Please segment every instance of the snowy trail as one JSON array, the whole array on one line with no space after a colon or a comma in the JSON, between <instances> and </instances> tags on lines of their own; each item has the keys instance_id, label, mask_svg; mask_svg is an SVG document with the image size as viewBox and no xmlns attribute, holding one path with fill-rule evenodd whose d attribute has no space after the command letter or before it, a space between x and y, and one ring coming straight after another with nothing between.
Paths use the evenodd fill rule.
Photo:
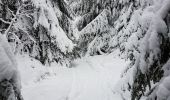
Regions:
<instances>
[{"instance_id":1,"label":"snowy trail","mask_svg":"<svg viewBox=\"0 0 170 100\"><path fill-rule=\"evenodd\" d=\"M115 95L114 92L114 88L115 84L119 81L120 77L120 74L123 68L126 66L127 62L118 58L114 58L111 56L97 56L95 57L91 57L76 61L73 68L67 69L60 69L55 76L51 76L39 82L23 86L23 95L25 100L121 100L120 96Z\"/></svg>"},{"instance_id":2,"label":"snowy trail","mask_svg":"<svg viewBox=\"0 0 170 100\"><path fill-rule=\"evenodd\" d=\"M106 78L107 76L103 74L102 74L94 69L95 68L91 68L94 66L91 66L87 63L80 67L83 67L81 68L76 68L74 71L75 74L74 75L75 77L73 82L71 94L69 96L69 100L110 100L114 99L111 97L109 97L113 95L113 93L106 83L107 82Z\"/></svg>"}]
</instances>

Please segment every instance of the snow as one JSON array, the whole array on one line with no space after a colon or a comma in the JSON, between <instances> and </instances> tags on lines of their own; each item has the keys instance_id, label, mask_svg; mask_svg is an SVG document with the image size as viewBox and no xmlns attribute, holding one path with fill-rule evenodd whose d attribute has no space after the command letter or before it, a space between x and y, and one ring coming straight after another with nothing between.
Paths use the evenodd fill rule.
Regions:
<instances>
[{"instance_id":1,"label":"snow","mask_svg":"<svg viewBox=\"0 0 170 100\"><path fill-rule=\"evenodd\" d=\"M122 81L118 83L124 83L121 88L118 89L118 91L122 91L122 95L126 98L127 97L125 93L125 92L133 90L133 89L128 90L126 85L129 84L133 86L135 85L131 84L135 81L134 80L130 81L131 80L128 73L132 74L133 72L133 75L129 75L134 78L138 78L137 72L138 73L139 68L142 73L147 75L152 69L150 69L151 66L156 68L156 67L160 66L158 65L155 66L154 64L157 60L160 64L161 63L160 59L162 59L160 55L162 54L160 53L164 52L162 49L162 44L166 41L168 33L167 21L165 19L167 16L170 10L170 0L148 0L149 2L145 0L139 0L144 2L142 3L146 3L146 7L142 8L143 9L139 8L138 9L133 11L129 22L126 22L126 17L127 19L129 15L124 13L123 12L124 16L121 16L116 22L116 26L117 30L122 25L124 25L122 29L117 33L121 35L118 38L117 42L119 42L122 48L125 49L123 52L127 58L132 54L134 56L133 60L135 60L134 65L131 65L126 73L123 77ZM169 76L169 62L167 62L166 66L164 66L165 75L158 84L155 83L151 84L151 88L154 87L153 93L148 95L151 95L154 97L158 96L158 100L168 100L168 98L170 98L165 96L169 96L169 90L167 90L169 86L167 86L168 82L167 76ZM119 20L123 20L122 21L120 24ZM145 92L148 90L146 88ZM158 86L155 87L155 84ZM139 80L139 84L141 84L140 82ZM124 18L125 22L123 21ZM166 79L163 78L167 77ZM141 5L144 6L144 4ZM157 95L153 96L154 95L152 94ZM146 98L143 99L146 100ZM143 94L146 95L145 93Z\"/></svg>"},{"instance_id":2,"label":"snow","mask_svg":"<svg viewBox=\"0 0 170 100\"><path fill-rule=\"evenodd\" d=\"M0 4L3 4L1 0L0 0Z\"/></svg>"},{"instance_id":3,"label":"snow","mask_svg":"<svg viewBox=\"0 0 170 100\"><path fill-rule=\"evenodd\" d=\"M59 65L54 64L50 67L47 67L43 66L35 60L32 60L28 57L21 57L23 56L18 57L19 67L19 68L21 72L21 76L23 88L22 88L24 100L122 100L120 94L115 92L114 91L115 86L120 78L120 75L122 71L128 63L118 57L117 53L113 53L108 55L104 55L91 57L85 57L81 59L75 60L71 65L72 68L68 68L57 66ZM28 67L31 66L33 67Z\"/></svg>"},{"instance_id":4,"label":"snow","mask_svg":"<svg viewBox=\"0 0 170 100\"><path fill-rule=\"evenodd\" d=\"M23 89L23 95L26 100L76 100L120 100L124 99L129 100L131 96L130 92L134 89L128 89L129 86L133 86L134 78L139 78L138 68L143 73L147 75L150 70L151 72L150 66L154 65L156 61L159 63L163 43L166 39L168 30L168 22L165 22L165 18L168 14L170 10L170 0L137 0L133 2L130 0L114 0L115 4L114 13L113 14L108 10L104 9L99 15L80 31L76 28L79 22L85 18L83 16L79 16L72 18L75 20L71 21L71 27L73 30L73 34L78 42L82 43L88 42L86 57L74 61L68 69L55 64L51 66L43 66L40 62L25 55L21 56L17 56L17 61L19 64L19 72L20 70ZM31 0L36 8L40 10L34 13L35 20L34 24L34 28L41 24L49 32L53 42L58 46L62 53L66 53L74 51L75 44L68 37L62 28L60 27L58 19L61 17L62 13L51 1L45 0ZM7 79L9 80L14 78L16 84L20 86L20 81L16 66L16 62L6 43L0 37L0 56L1 54L0 63L0 80ZM158 99L170 99L169 92L170 94L170 82L169 69L170 59L164 66L164 75L160 82L157 84L151 82L151 87L156 87L151 97L157 95ZM129 62L119 58L117 54L121 53L114 52L108 55L94 56L93 57L89 56L96 52L103 54L101 48L105 46L112 47L119 47L122 54L123 53L126 59L131 59L131 65L127 66ZM21 20L18 22L13 25L26 31L26 29L30 21ZM69 5L75 10L85 8L81 4L82 0L78 0L77 2ZM116 29L112 29L108 20L109 16L113 16L115 17L114 28ZM52 59L53 58L50 50L48 50L48 57ZM149 91L149 87L145 86L146 89L144 94ZM69 0L64 0L65 4L69 4ZM147 98L142 96L141 98L145 100ZM38 47L33 50L38 51ZM120 77L121 73L123 73L121 79ZM115 18L119 15L118 19ZM114 36L113 40L110 39ZM0 0L1 4L3 0ZM25 21L25 24L21 23ZM157 68L157 65L153 67ZM98 4L100 0L97 1ZM118 4L115 2L118 1Z\"/></svg>"},{"instance_id":5,"label":"snow","mask_svg":"<svg viewBox=\"0 0 170 100\"><path fill-rule=\"evenodd\" d=\"M110 13L109 10L104 9L92 22L91 20L91 24L90 22L86 27L81 30L79 34L81 35L79 36L83 36L85 34L96 34L96 31L97 33L100 29L100 32L103 32L108 30L108 21L107 17L109 14Z\"/></svg>"},{"instance_id":6,"label":"snow","mask_svg":"<svg viewBox=\"0 0 170 100\"><path fill-rule=\"evenodd\" d=\"M45 15L45 13L43 7L40 11L39 20L38 18L38 23L46 28L49 28L50 26L48 22L48 20Z\"/></svg>"},{"instance_id":7,"label":"snow","mask_svg":"<svg viewBox=\"0 0 170 100\"><path fill-rule=\"evenodd\" d=\"M59 48L60 48L63 53L70 52L72 51L75 45L67 36L66 34L60 26L59 24L58 17L61 17L61 11L56 7L55 6L51 1L41 0L32 0L33 4L38 8L41 10L38 14L34 16L36 19L36 21L34 23L34 27L37 27L37 25L41 25L48 29L48 33L49 32L51 37L54 37L53 42L55 42Z\"/></svg>"},{"instance_id":8,"label":"snow","mask_svg":"<svg viewBox=\"0 0 170 100\"><path fill-rule=\"evenodd\" d=\"M170 91L170 81L169 70L170 60L166 61L168 62L163 66L164 74L164 76L161 80L157 87L156 96L157 96L159 100L165 99L166 100L170 100L170 95L169 97ZM151 96L153 96L152 94Z\"/></svg>"},{"instance_id":9,"label":"snow","mask_svg":"<svg viewBox=\"0 0 170 100\"><path fill-rule=\"evenodd\" d=\"M140 54L139 60L140 58L139 66L142 72L143 73L144 73L149 69L149 65L152 65L154 62L154 60L159 58L160 48L160 39L159 34L161 34L166 37L166 35L165 35L168 31L167 26L164 20L163 20L167 14L170 9L169 6L169 0L164 0L162 4L155 3L155 5L151 6L146 8L143 13L141 19L142 17L141 22L143 21L143 23L141 23L144 30L146 29L146 34L142 40L141 40L139 48ZM146 57L146 54L149 52L148 62L145 61ZM157 12L156 10L157 8Z\"/></svg>"},{"instance_id":10,"label":"snow","mask_svg":"<svg viewBox=\"0 0 170 100\"><path fill-rule=\"evenodd\" d=\"M2 81L6 79L7 80L11 80L14 86L16 86L17 90L19 90L20 90L21 86L19 74L17 67L17 64L14 56L9 44L6 39L1 33L0 35L0 56L1 54L0 59L0 81ZM20 91L16 91L18 92Z\"/></svg>"},{"instance_id":11,"label":"snow","mask_svg":"<svg viewBox=\"0 0 170 100\"><path fill-rule=\"evenodd\" d=\"M74 44L73 43L70 39L68 39L67 35L66 35L61 27L56 27L53 23L51 31L51 36L53 36L57 39L55 39L57 42L57 44L60 48L62 52L66 53L67 51L70 52L72 51L74 46L76 45Z\"/></svg>"},{"instance_id":12,"label":"snow","mask_svg":"<svg viewBox=\"0 0 170 100\"><path fill-rule=\"evenodd\" d=\"M166 77L168 78L165 78L161 84L159 85L156 95L157 93L158 100L169 100L170 96L169 97L170 91L170 87L169 89L170 85L169 82L170 84L170 77Z\"/></svg>"}]
</instances>

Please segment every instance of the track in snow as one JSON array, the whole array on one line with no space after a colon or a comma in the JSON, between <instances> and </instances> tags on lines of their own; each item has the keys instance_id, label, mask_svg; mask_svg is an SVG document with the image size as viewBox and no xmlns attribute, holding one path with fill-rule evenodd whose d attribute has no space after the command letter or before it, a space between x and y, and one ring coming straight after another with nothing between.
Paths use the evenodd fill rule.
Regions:
<instances>
[{"instance_id":1,"label":"track in snow","mask_svg":"<svg viewBox=\"0 0 170 100\"><path fill-rule=\"evenodd\" d=\"M115 95L114 92L114 87L120 78L119 79L122 70L126 65L127 64L125 61L118 58L114 58L111 56L100 56L85 58L81 60L77 60L74 64L73 68L67 69L62 69L58 72L56 76L52 76L46 79L34 84L28 85L23 87L23 91L24 99L27 100L121 100L120 96Z\"/></svg>"}]
</instances>

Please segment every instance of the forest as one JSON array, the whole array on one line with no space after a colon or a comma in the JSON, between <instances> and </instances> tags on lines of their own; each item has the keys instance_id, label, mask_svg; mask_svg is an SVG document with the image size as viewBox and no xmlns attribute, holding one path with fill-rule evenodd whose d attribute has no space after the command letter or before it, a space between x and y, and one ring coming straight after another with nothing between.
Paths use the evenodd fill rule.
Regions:
<instances>
[{"instance_id":1,"label":"forest","mask_svg":"<svg viewBox=\"0 0 170 100\"><path fill-rule=\"evenodd\" d=\"M170 0L0 0L0 100L170 100Z\"/></svg>"}]
</instances>

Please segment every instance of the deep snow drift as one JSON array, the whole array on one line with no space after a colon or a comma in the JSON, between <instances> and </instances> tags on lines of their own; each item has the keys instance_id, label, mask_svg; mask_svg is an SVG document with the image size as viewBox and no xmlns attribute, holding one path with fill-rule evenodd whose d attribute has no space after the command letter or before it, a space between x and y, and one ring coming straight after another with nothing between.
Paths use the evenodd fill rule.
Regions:
<instances>
[{"instance_id":1,"label":"deep snow drift","mask_svg":"<svg viewBox=\"0 0 170 100\"><path fill-rule=\"evenodd\" d=\"M113 54L99 56L89 57L87 57L77 60L73 63L71 65L72 68L68 68L60 67L56 65L52 65L52 67L45 67L43 66L38 62L32 59L32 60L28 57L18 57L19 67L20 72L21 70L21 77L23 85L22 92L23 90L23 96L25 100L122 100L120 94L116 93L114 90L116 84L120 79L120 75L121 73L128 63L118 57L117 53L111 53Z\"/></svg>"}]
</instances>

